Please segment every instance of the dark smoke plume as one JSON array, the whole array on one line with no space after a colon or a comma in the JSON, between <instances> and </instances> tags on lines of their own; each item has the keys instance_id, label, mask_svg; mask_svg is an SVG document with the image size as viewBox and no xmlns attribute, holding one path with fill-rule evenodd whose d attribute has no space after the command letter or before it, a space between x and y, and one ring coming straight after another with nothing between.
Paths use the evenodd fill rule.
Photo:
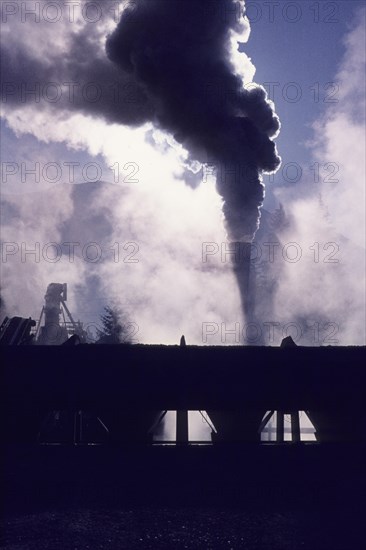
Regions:
<instances>
[{"instance_id":1,"label":"dark smoke plume","mask_svg":"<svg viewBox=\"0 0 366 550\"><path fill-rule=\"evenodd\" d=\"M261 180L261 172L274 172L281 162L272 139L277 134L280 125L263 88L251 85L249 90L243 87L242 79L234 74L230 60L230 40L232 31L238 32L242 29L244 4L236 0L136 0L123 13L119 25L107 42L107 52L110 59L116 63L142 87L152 105L151 120L158 127L169 132L189 151L191 158L204 163L211 163L217 166L217 188L224 201L223 208L228 236L231 241L250 242L258 227L260 214L259 209L264 199L264 187Z\"/></svg>"}]
</instances>

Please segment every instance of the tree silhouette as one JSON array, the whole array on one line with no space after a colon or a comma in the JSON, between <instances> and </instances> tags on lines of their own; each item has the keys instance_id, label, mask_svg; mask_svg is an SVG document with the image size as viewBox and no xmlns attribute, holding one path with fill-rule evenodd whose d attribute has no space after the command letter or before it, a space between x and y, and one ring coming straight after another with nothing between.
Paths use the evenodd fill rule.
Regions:
<instances>
[{"instance_id":1,"label":"tree silhouette","mask_svg":"<svg viewBox=\"0 0 366 550\"><path fill-rule=\"evenodd\" d=\"M0 321L2 321L7 315L7 310L5 302L1 292L1 286L0 288Z\"/></svg>"},{"instance_id":2,"label":"tree silhouette","mask_svg":"<svg viewBox=\"0 0 366 550\"><path fill-rule=\"evenodd\" d=\"M131 343L131 335L129 329L130 324L125 314L115 307L105 306L104 309L104 313L100 315L102 326L98 331L98 339L97 343L102 344L110 344Z\"/></svg>"}]
</instances>

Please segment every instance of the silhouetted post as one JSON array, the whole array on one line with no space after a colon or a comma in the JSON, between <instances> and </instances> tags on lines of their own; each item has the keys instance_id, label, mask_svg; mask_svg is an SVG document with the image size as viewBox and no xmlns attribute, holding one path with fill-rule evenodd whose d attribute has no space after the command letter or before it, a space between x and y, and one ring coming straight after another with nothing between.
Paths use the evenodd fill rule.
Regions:
<instances>
[{"instance_id":1,"label":"silhouetted post","mask_svg":"<svg viewBox=\"0 0 366 550\"><path fill-rule=\"evenodd\" d=\"M182 444L188 444L189 439L188 430L188 410L176 410L176 442ZM180 341L180 346L186 346L185 336L182 334Z\"/></svg>"},{"instance_id":2,"label":"silhouetted post","mask_svg":"<svg viewBox=\"0 0 366 550\"><path fill-rule=\"evenodd\" d=\"M189 440L188 433L188 410L176 410L176 443L187 444Z\"/></svg>"},{"instance_id":3,"label":"silhouetted post","mask_svg":"<svg viewBox=\"0 0 366 550\"><path fill-rule=\"evenodd\" d=\"M292 413L291 414L291 425L292 441L294 442L298 442L301 440L300 433L300 429L299 412L297 411Z\"/></svg>"},{"instance_id":4,"label":"silhouetted post","mask_svg":"<svg viewBox=\"0 0 366 550\"><path fill-rule=\"evenodd\" d=\"M276 438L277 442L283 442L284 440L284 415L283 411L277 411L276 433Z\"/></svg>"}]
</instances>

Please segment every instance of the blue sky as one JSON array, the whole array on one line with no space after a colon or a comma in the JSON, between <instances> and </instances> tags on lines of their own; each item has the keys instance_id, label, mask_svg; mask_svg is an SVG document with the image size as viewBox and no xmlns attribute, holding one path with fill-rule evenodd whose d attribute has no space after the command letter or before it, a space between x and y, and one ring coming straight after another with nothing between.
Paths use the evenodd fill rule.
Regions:
<instances>
[{"instance_id":1,"label":"blue sky","mask_svg":"<svg viewBox=\"0 0 366 550\"><path fill-rule=\"evenodd\" d=\"M356 24L358 11L365 3L356 0L331 2L303 0L294 3L296 8L286 7L292 3L274 1L271 10L267 2L252 2L256 6L247 10L252 19L250 40L241 47L251 58L256 68L255 81L259 83L280 83L273 88L276 111L280 117L282 128L279 136L276 141L283 163L294 162L304 165L304 176L312 174L310 167L313 161L310 150L305 143L313 137L312 123L324 112L331 99L339 99L339 91L331 86L324 88L329 83L342 86L342 82L336 82L336 75L339 64L345 52L343 39L348 30ZM302 95L298 102L285 101L287 89L291 99L296 99L298 90ZM284 182L281 169L275 177L275 184ZM273 206L273 202L268 200L268 207ZM298 88L291 86L292 81L297 84ZM266 193L271 196L269 184ZM289 179L296 176L290 172Z\"/></svg>"}]
</instances>

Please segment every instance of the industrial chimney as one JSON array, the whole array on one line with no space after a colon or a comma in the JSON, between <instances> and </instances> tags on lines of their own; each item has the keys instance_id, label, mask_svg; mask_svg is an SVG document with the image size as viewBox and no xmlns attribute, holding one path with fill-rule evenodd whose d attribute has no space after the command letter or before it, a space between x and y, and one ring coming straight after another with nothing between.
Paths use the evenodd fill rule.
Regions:
<instances>
[{"instance_id":1,"label":"industrial chimney","mask_svg":"<svg viewBox=\"0 0 366 550\"><path fill-rule=\"evenodd\" d=\"M253 294L254 290L251 286L251 272L250 268L251 258L251 242L243 242L237 241L232 243L231 249L235 251L233 258L233 270L236 277L239 288L241 298L242 308L247 322L252 321L254 316L254 299Z\"/></svg>"}]
</instances>

